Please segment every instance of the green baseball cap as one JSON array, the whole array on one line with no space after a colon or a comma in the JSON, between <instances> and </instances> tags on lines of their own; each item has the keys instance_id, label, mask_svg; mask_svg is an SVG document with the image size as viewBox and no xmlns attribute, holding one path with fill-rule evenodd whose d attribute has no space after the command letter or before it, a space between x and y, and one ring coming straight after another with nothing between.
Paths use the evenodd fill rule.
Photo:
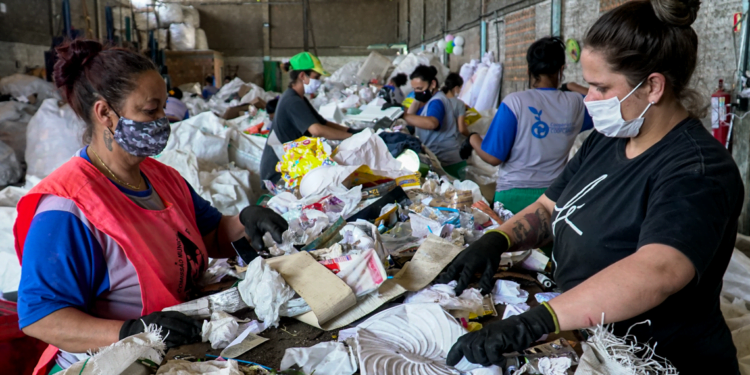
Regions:
<instances>
[{"instance_id":1,"label":"green baseball cap","mask_svg":"<svg viewBox=\"0 0 750 375\"><path fill-rule=\"evenodd\" d=\"M324 70L320 61L317 57L313 55L308 52L302 52L290 58L290 63L293 70L312 70L319 73L323 76L331 76L328 72Z\"/></svg>"}]
</instances>

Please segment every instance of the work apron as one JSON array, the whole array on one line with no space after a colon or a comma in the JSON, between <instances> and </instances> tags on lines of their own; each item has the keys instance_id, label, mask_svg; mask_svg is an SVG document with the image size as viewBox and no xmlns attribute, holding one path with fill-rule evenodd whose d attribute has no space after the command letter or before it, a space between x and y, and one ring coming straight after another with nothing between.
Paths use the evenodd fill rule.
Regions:
<instances>
[{"instance_id":1,"label":"work apron","mask_svg":"<svg viewBox=\"0 0 750 375\"><path fill-rule=\"evenodd\" d=\"M141 287L142 315L146 315L186 301L188 294L194 286L193 275L202 273L207 264L208 255L195 219L195 211L188 185L176 170L148 157L141 163L140 168L164 203L165 209L156 211L144 209L133 202L93 165L81 157L74 157L43 180L18 202L18 216L14 226L15 248L20 263L22 259L24 243L39 202L43 196L49 194L72 200L85 216L96 228L109 236L120 246L135 269ZM58 349L51 344L43 354L33 373L46 375L54 364Z\"/></svg>"}]
</instances>

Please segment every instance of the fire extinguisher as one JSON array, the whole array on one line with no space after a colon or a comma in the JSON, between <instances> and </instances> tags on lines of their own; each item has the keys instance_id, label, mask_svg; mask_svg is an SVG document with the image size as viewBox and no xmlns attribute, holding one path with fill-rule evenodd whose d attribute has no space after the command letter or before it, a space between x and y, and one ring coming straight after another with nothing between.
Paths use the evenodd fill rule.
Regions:
<instances>
[{"instance_id":1,"label":"fire extinguisher","mask_svg":"<svg viewBox=\"0 0 750 375\"><path fill-rule=\"evenodd\" d=\"M719 83L718 90L711 96L712 128L713 136L725 146L727 139L730 125L731 115L731 95L723 90L724 83L723 79L719 79Z\"/></svg>"}]
</instances>

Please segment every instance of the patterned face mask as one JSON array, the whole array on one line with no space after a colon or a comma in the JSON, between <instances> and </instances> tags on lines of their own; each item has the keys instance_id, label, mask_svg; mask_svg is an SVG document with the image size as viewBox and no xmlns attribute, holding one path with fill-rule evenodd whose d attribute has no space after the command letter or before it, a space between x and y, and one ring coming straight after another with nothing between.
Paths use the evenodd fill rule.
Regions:
<instances>
[{"instance_id":1,"label":"patterned face mask","mask_svg":"<svg viewBox=\"0 0 750 375\"><path fill-rule=\"evenodd\" d=\"M153 121L145 122L134 121L121 116L115 111L115 113L119 118L117 126L113 134L115 140L121 148L132 155L140 157L145 157L157 155L163 151L167 144L171 131L170 123L166 116Z\"/></svg>"}]
</instances>

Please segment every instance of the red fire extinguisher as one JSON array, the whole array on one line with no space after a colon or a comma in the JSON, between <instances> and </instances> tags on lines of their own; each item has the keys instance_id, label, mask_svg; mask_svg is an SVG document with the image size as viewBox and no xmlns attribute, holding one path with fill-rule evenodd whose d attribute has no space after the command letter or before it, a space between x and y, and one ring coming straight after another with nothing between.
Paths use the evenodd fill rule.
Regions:
<instances>
[{"instance_id":1,"label":"red fire extinguisher","mask_svg":"<svg viewBox=\"0 0 750 375\"><path fill-rule=\"evenodd\" d=\"M711 97L711 115L713 136L723 144L721 145L725 145L727 140L731 116L731 95L723 90L724 79L719 79L719 84L718 89Z\"/></svg>"}]
</instances>

